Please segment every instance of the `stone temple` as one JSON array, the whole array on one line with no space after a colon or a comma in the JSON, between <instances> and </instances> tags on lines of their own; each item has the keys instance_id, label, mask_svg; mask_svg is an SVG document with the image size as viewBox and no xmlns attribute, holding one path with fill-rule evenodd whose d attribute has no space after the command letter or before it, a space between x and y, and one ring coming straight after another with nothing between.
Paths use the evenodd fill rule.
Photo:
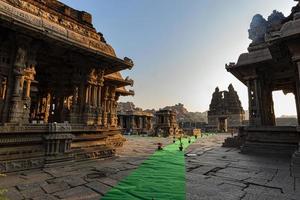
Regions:
<instances>
[{"instance_id":1,"label":"stone temple","mask_svg":"<svg viewBox=\"0 0 300 200\"><path fill-rule=\"evenodd\" d=\"M128 58L121 59L117 57L112 47L107 44L103 35L95 30L92 23L92 16L88 13L71 8L55 0L0 0L0 121L0 172L8 172L42 167L65 161L75 161L113 156L115 148L122 145L124 140L118 127L117 108L118 98L123 95L132 95L133 91L126 91L125 86L134 84L131 79L123 79L119 71L133 68L133 61Z\"/></svg>"},{"instance_id":2,"label":"stone temple","mask_svg":"<svg viewBox=\"0 0 300 200\"><path fill-rule=\"evenodd\" d=\"M213 94L211 102L208 113L208 122L207 129L209 130L221 132L235 131L242 125L245 118L245 112L242 107L237 93L233 88L232 84L230 84L227 91L220 91L218 86Z\"/></svg>"},{"instance_id":3,"label":"stone temple","mask_svg":"<svg viewBox=\"0 0 300 200\"><path fill-rule=\"evenodd\" d=\"M155 113L155 125L154 127L155 131L155 135L157 136L161 135L165 137L174 136L178 135L180 133L179 126L177 122L176 116L176 112L173 111L169 109L161 109Z\"/></svg>"},{"instance_id":4,"label":"stone temple","mask_svg":"<svg viewBox=\"0 0 300 200\"><path fill-rule=\"evenodd\" d=\"M298 125L300 125L300 4L298 3L292 10L291 16L285 17L281 12L275 11L265 20L260 14L254 16L249 29L249 37L252 41L247 52L240 55L237 63L231 63L225 68L248 87L249 109L249 125L240 130L239 135L236 139L239 140L242 147L242 152L247 153L268 153L280 155L293 156L292 163L293 172L296 177L300 177L300 154L299 150L300 134L300 129L296 126L276 126L274 112L272 91L282 91L286 94L291 93L295 95L296 108L297 108Z\"/></svg>"},{"instance_id":5,"label":"stone temple","mask_svg":"<svg viewBox=\"0 0 300 200\"><path fill-rule=\"evenodd\" d=\"M126 103L119 103L118 106L118 124L121 128L123 134L142 134L151 135L153 131L153 119L154 117L152 113L144 111L140 108L135 107L134 103L128 102Z\"/></svg>"}]
</instances>

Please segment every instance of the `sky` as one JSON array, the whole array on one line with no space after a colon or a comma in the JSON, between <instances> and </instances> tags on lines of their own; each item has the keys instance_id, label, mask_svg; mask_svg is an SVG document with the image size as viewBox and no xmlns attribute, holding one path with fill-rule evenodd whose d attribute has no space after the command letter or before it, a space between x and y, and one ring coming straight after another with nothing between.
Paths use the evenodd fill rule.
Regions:
<instances>
[{"instance_id":1,"label":"sky","mask_svg":"<svg viewBox=\"0 0 300 200\"><path fill-rule=\"evenodd\" d=\"M135 97L120 98L121 101L132 101L137 106L145 109L160 108L182 102L188 110L203 112L208 110L212 95L217 86L222 90L226 90L231 82L239 95L244 109L248 110L248 101L247 88L225 69L225 63L236 62L241 53L246 52L250 41L248 37L248 30L253 16L258 13L267 18L275 9L281 12L286 16L290 14L290 10L297 2L290 0L180 0L60 0L75 9L87 11L93 15L93 23L98 32L103 33L106 41L114 47L118 57L122 58L126 56L131 58L135 64L134 69L121 72L124 77L128 76L134 80ZM273 96L276 116L287 115L296 115L296 108L293 94L285 95L281 92L274 92Z\"/></svg>"}]
</instances>

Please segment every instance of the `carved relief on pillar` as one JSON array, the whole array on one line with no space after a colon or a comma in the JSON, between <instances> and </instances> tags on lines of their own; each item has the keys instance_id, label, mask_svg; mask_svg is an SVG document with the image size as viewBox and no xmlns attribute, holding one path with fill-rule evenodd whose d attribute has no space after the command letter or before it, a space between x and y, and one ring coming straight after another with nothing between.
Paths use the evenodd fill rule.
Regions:
<instances>
[{"instance_id":1,"label":"carved relief on pillar","mask_svg":"<svg viewBox=\"0 0 300 200\"><path fill-rule=\"evenodd\" d=\"M117 126L117 119L116 108L117 110L116 103L116 91L115 93L116 87L115 88L114 86L110 88L110 95L111 93L109 100L109 108L108 106L109 112L108 110L109 114L109 118L110 126L115 127Z\"/></svg>"},{"instance_id":2,"label":"carved relief on pillar","mask_svg":"<svg viewBox=\"0 0 300 200\"><path fill-rule=\"evenodd\" d=\"M108 86L104 86L104 96L103 100L104 98L103 105L103 110L102 125L105 127L107 127L108 123L107 114L107 105L109 93L109 88Z\"/></svg>"},{"instance_id":3,"label":"carved relief on pillar","mask_svg":"<svg viewBox=\"0 0 300 200\"><path fill-rule=\"evenodd\" d=\"M103 85L104 81L104 72L103 70L99 72L98 71L97 81L97 85L96 98L97 114L97 121L96 119L97 125L102 125L102 114L103 110L102 105L102 88L104 84Z\"/></svg>"},{"instance_id":4,"label":"carved relief on pillar","mask_svg":"<svg viewBox=\"0 0 300 200\"><path fill-rule=\"evenodd\" d=\"M13 122L18 123L22 121L23 114L22 95L23 86L24 78L24 70L26 67L27 55L28 51L27 53L28 46L22 42L20 42L21 38L17 38L20 39L16 42L19 43L17 48L16 51L14 64L13 69L14 86L12 94L10 109L9 122Z\"/></svg>"},{"instance_id":5,"label":"carved relief on pillar","mask_svg":"<svg viewBox=\"0 0 300 200\"><path fill-rule=\"evenodd\" d=\"M94 68L92 69L91 69L87 76L85 88L85 101L83 107L83 122L88 125L94 125L96 122L96 112L95 101L96 93L95 95L96 89L95 91L95 86L97 82L96 80L97 80L96 70Z\"/></svg>"},{"instance_id":6,"label":"carved relief on pillar","mask_svg":"<svg viewBox=\"0 0 300 200\"><path fill-rule=\"evenodd\" d=\"M0 99L3 100L5 99L7 91L7 77L2 77L4 76L0 77Z\"/></svg>"},{"instance_id":7,"label":"carved relief on pillar","mask_svg":"<svg viewBox=\"0 0 300 200\"><path fill-rule=\"evenodd\" d=\"M249 121L250 125L261 125L261 116L260 109L261 105L259 101L260 97L260 84L257 78L253 79L249 79L247 83L248 89L249 108Z\"/></svg>"},{"instance_id":8,"label":"carved relief on pillar","mask_svg":"<svg viewBox=\"0 0 300 200\"><path fill-rule=\"evenodd\" d=\"M16 47L17 45L16 51L13 68L13 75L14 85L12 93L10 111L9 122L22 123L29 123L31 103L30 94L31 84L35 79L36 72L35 68L37 64L36 61L37 54L39 47L38 43L35 41L31 41L31 39L23 36L16 36Z\"/></svg>"}]
</instances>

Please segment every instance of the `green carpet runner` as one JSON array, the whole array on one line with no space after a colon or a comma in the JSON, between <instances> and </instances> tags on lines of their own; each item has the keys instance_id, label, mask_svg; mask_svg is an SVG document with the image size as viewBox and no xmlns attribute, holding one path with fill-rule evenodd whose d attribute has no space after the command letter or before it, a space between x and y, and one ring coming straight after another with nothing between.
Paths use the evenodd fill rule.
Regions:
<instances>
[{"instance_id":1,"label":"green carpet runner","mask_svg":"<svg viewBox=\"0 0 300 200\"><path fill-rule=\"evenodd\" d=\"M102 199L105 200L175 200L184 200L186 195L185 192L185 165L184 152L179 150L179 140L175 144L171 144L166 147L161 151L157 151L149 158L137 169L124 179L115 187L110 190ZM183 147L186 148L189 146L188 139L182 139ZM191 144L196 139L191 139Z\"/></svg>"}]
</instances>

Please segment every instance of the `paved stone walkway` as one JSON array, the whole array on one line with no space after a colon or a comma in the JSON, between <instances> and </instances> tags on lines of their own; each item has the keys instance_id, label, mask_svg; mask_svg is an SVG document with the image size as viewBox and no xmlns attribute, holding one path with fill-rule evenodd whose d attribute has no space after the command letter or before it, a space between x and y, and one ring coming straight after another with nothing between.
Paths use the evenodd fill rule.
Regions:
<instances>
[{"instance_id":1,"label":"paved stone walkway","mask_svg":"<svg viewBox=\"0 0 300 200\"><path fill-rule=\"evenodd\" d=\"M133 137L128 137L124 147L118 150L117 157L105 160L101 160L81 162L77 162L70 165L40 170L34 170L10 174L5 177L0 177L0 188L7 188L8 190L7 196L11 200L31 199L36 200L51 200L60 199L77 200L81 199L88 200L98 200L109 190L118 183L118 181L129 175L131 171L135 169L147 158L155 152L158 142L165 144L171 143L172 139L160 138L145 137L131 136Z\"/></svg>"},{"instance_id":2,"label":"paved stone walkway","mask_svg":"<svg viewBox=\"0 0 300 200\"><path fill-rule=\"evenodd\" d=\"M186 191L188 200L227 200L255 200L295 200L300 199L300 180L293 179L290 175L290 160L287 158L276 158L268 156L257 156L240 154L237 149L229 148L222 148L221 144L228 135L222 134L204 138L191 145L187 151L186 162ZM45 200L60 199L68 199L72 200L87 199L99 199L122 179L128 175L156 150L156 142L161 142L165 145L172 142L172 139L141 137L127 137L128 140L124 147L118 150L118 156L113 159L81 162L59 167L21 172L13 174L8 174L5 178L0 177L0 188L8 188L7 196L12 200L27 199L41 199Z\"/></svg>"},{"instance_id":3,"label":"paved stone walkway","mask_svg":"<svg viewBox=\"0 0 300 200\"><path fill-rule=\"evenodd\" d=\"M238 149L230 148L224 148L220 147L226 135L220 135L218 136L210 137L204 140L198 140L195 144L191 145L187 151L188 155L186 158L186 187L188 200L197 200L201 199L210 200L291 200L300 200L300 180L296 180L290 176L290 159L258 155L248 155L240 154Z\"/></svg>"}]
</instances>

